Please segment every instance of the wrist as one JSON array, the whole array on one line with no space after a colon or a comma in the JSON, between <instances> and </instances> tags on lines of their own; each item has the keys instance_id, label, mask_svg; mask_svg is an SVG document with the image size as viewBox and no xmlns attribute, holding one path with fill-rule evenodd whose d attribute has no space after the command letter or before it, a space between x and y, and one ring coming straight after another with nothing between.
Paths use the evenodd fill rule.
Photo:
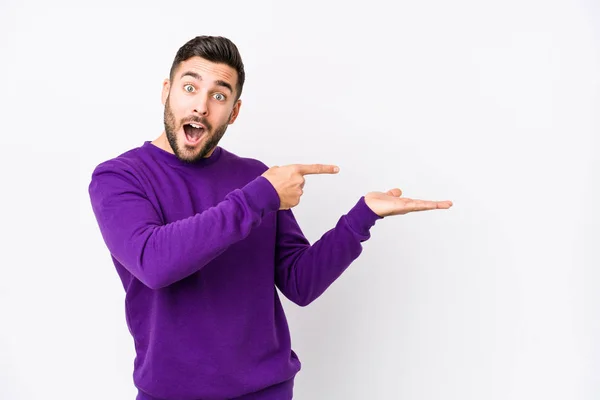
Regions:
<instances>
[{"instance_id":1,"label":"wrist","mask_svg":"<svg viewBox=\"0 0 600 400\"><path fill-rule=\"evenodd\" d=\"M363 234L367 234L371 228L375 225L376 221L382 219L383 217L374 212L367 204L365 196L362 196L352 209L347 213L348 222L351 228L358 233Z\"/></svg>"}]
</instances>

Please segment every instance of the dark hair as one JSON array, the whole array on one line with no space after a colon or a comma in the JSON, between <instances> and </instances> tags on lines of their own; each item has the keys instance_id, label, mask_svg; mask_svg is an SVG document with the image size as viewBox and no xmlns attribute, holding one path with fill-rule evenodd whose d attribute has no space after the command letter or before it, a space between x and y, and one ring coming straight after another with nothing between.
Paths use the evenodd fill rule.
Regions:
<instances>
[{"instance_id":1,"label":"dark hair","mask_svg":"<svg viewBox=\"0 0 600 400\"><path fill-rule=\"evenodd\" d=\"M212 62L225 64L236 70L238 76L236 88L237 93L236 101L241 95L245 79L245 74L244 67L241 56L235 44L230 40L224 37L202 35L204 36L198 36L190 40L181 47L177 52L172 65L169 75L172 82L173 80L175 71L179 64L195 56L197 56Z\"/></svg>"}]
</instances>

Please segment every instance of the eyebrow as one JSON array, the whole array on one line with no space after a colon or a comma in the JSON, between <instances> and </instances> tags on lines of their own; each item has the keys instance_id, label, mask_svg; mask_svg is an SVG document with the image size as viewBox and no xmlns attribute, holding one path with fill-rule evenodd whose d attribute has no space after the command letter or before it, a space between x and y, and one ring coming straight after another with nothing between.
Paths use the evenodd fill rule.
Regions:
<instances>
[{"instance_id":1,"label":"eyebrow","mask_svg":"<svg viewBox=\"0 0 600 400\"><path fill-rule=\"evenodd\" d=\"M203 80L201 75L195 72L191 71L187 71L183 73L182 73L180 77L181 80L184 76L188 76L192 77L197 80ZM233 93L233 89L231 85L227 82L223 80L216 80L215 83L218 86L224 87L228 89L232 93Z\"/></svg>"}]
</instances>

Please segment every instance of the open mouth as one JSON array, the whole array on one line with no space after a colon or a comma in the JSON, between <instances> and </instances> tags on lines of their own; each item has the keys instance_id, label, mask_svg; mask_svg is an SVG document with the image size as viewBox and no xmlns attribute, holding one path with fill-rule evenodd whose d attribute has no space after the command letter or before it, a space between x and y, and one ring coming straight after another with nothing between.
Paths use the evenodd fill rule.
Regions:
<instances>
[{"instance_id":1,"label":"open mouth","mask_svg":"<svg viewBox=\"0 0 600 400\"><path fill-rule=\"evenodd\" d=\"M205 129L203 125L193 123L189 123L183 125L186 141L191 145L194 145L198 143L203 135L205 131Z\"/></svg>"}]
</instances>

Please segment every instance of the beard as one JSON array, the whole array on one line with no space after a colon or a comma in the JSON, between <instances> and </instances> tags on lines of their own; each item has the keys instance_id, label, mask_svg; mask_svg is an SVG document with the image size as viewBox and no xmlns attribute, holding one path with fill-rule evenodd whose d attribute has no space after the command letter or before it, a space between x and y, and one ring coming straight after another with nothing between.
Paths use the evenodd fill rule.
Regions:
<instances>
[{"instance_id":1,"label":"beard","mask_svg":"<svg viewBox=\"0 0 600 400\"><path fill-rule=\"evenodd\" d=\"M217 146L227 129L228 123L219 126L213 130L212 125L202 118L189 118L184 121L183 120L178 124L170 106L169 96L167 98L164 113L164 122L166 137L176 157L183 162L192 164L197 162L206 157L209 152ZM206 128L203 134L206 138L203 145L200 143L196 146L190 146L185 144L181 147L178 142L177 131L183 129L183 125L190 122L198 122L203 124Z\"/></svg>"}]
</instances>

